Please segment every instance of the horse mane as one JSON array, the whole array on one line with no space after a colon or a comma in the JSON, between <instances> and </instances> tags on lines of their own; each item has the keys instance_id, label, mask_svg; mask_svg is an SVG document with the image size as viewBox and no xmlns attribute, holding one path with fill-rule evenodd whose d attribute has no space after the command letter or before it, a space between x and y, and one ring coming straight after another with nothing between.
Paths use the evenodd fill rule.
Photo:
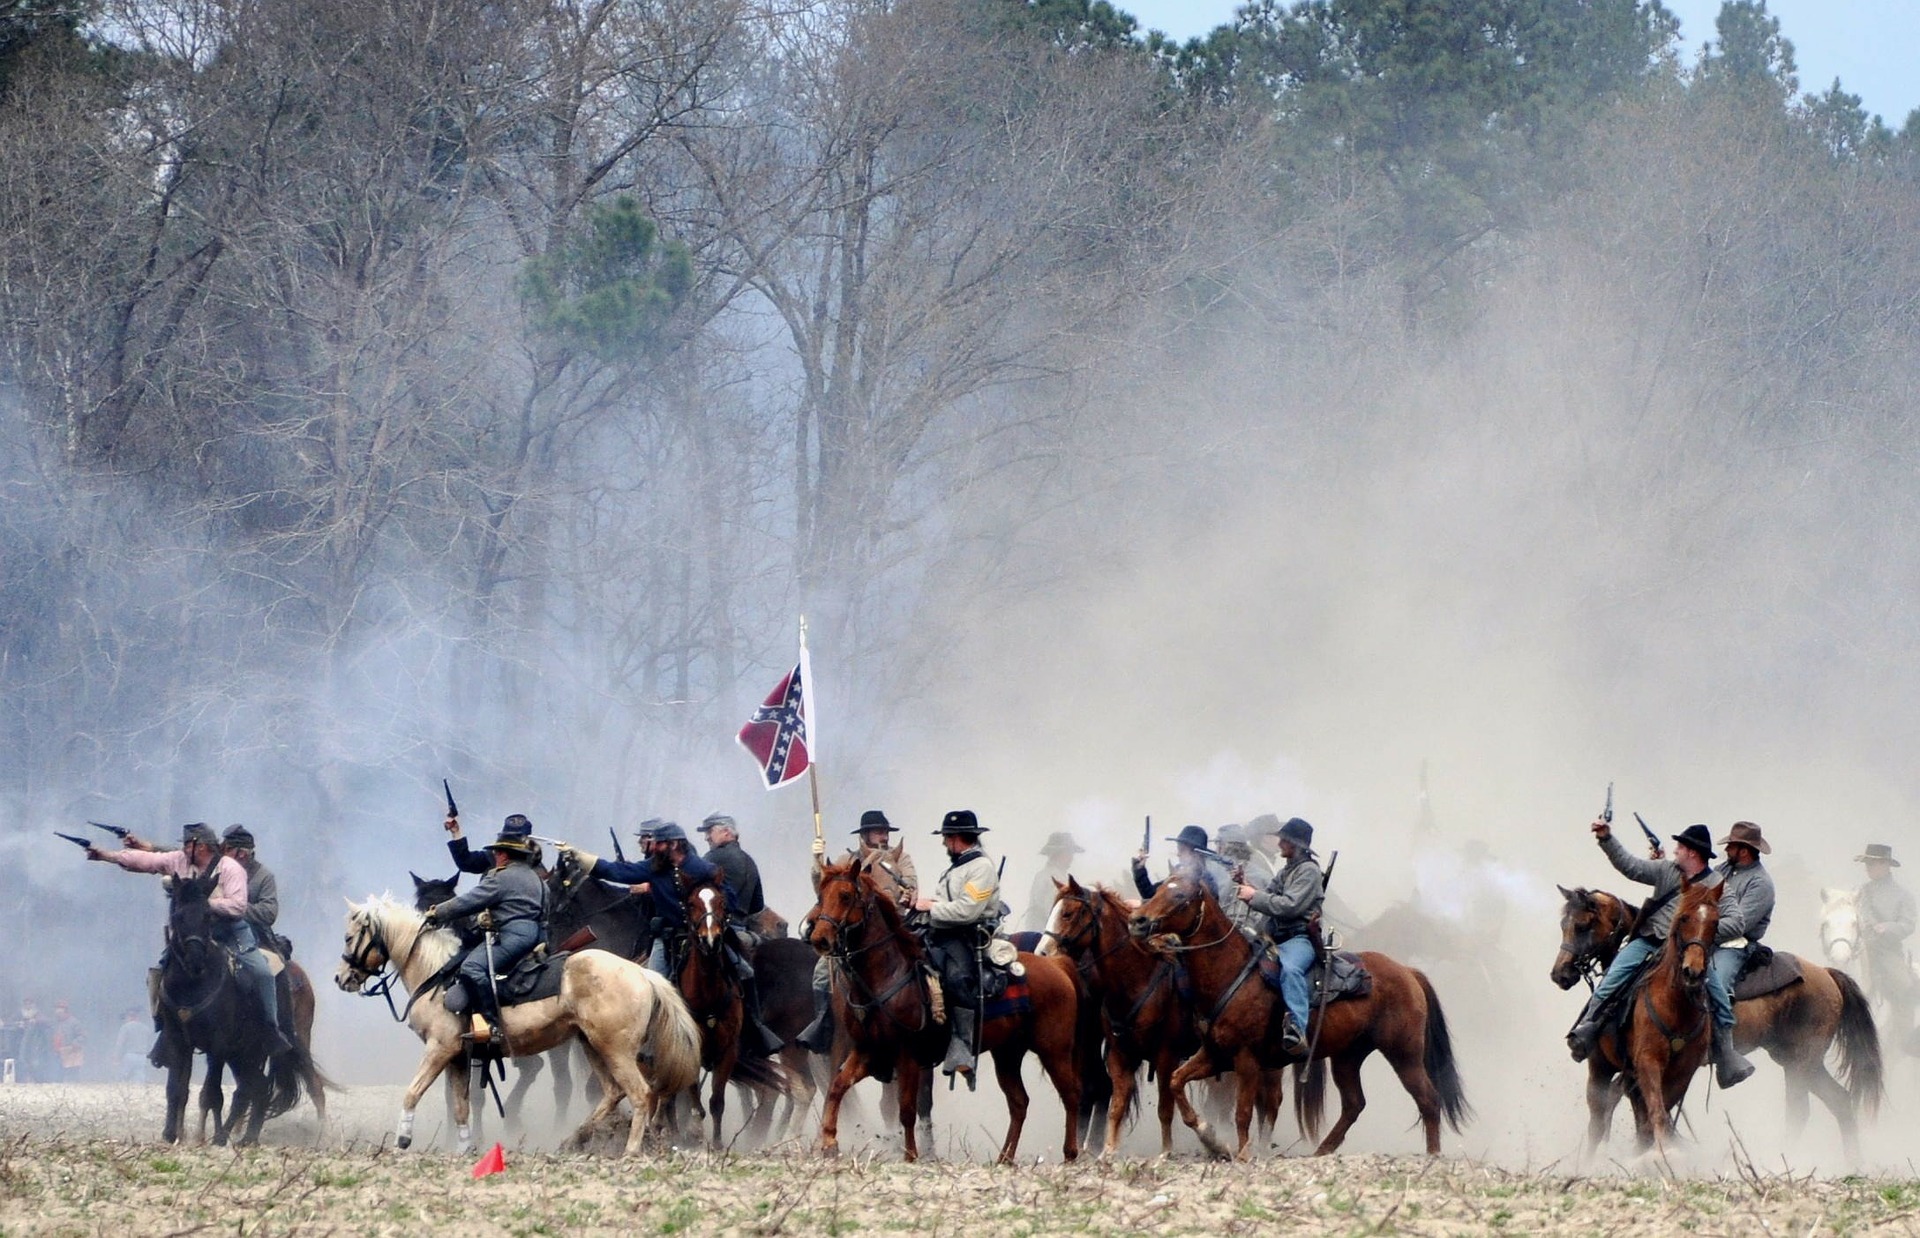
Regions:
<instances>
[{"instance_id":1,"label":"horse mane","mask_svg":"<svg viewBox=\"0 0 1920 1238\"><path fill-rule=\"evenodd\" d=\"M1093 885L1088 892L1096 896L1106 905L1125 917L1131 914L1133 908L1122 895L1101 881Z\"/></svg>"},{"instance_id":2,"label":"horse mane","mask_svg":"<svg viewBox=\"0 0 1920 1238\"><path fill-rule=\"evenodd\" d=\"M356 909L375 922L389 939L402 931L413 935L412 960L423 964L430 974L442 968L459 949L459 937L450 929L424 930L422 914L389 893L370 897Z\"/></svg>"}]
</instances>

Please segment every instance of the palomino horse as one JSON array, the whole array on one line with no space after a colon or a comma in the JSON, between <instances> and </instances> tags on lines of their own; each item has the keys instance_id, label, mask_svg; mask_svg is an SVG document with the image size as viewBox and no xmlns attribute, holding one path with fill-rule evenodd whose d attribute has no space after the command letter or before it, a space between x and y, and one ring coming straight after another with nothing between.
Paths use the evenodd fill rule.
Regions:
<instances>
[{"instance_id":1,"label":"palomino horse","mask_svg":"<svg viewBox=\"0 0 1920 1238\"><path fill-rule=\"evenodd\" d=\"M1846 973L1799 959L1802 980L1770 994L1735 1003L1735 1045L1744 1052L1762 1048L1784 1069L1789 1127L1797 1135L1808 1119L1811 1096L1817 1096L1835 1117L1848 1158L1858 1158L1858 1115L1876 1113L1884 1087L1879 1039L1866 997ZM1627 938L1634 912L1621 898L1603 891L1559 888L1564 900L1561 943L1550 976L1560 989L1571 989L1583 976L1591 983L1611 962ZM1589 1154L1606 1139L1614 1107L1629 1084L1615 1081L1626 1061L1616 1038L1609 1053L1596 1052L1588 1057ZM1643 1148L1653 1140L1652 1130L1643 1114L1639 1092L1632 1092L1637 1130ZM1828 1052L1837 1051L1838 1079L1826 1068Z\"/></svg>"},{"instance_id":2,"label":"palomino horse","mask_svg":"<svg viewBox=\"0 0 1920 1238\"><path fill-rule=\"evenodd\" d=\"M244 1113L246 1124L237 1142L244 1146L256 1143L274 1096L283 1097L285 1109L297 1100L301 1083L310 1076L324 1083L301 1045L269 1061L260 1046L260 1015L232 972L228 951L214 939L209 896L218 878L211 868L203 876L176 878L171 884L167 960L160 978L158 1002L162 1025L161 1051L167 1071L164 1140L172 1144L180 1138L196 1049L207 1054L207 1076L202 1095L202 1134L210 1110L215 1120L214 1145L225 1145ZM223 1070L231 1072L235 1085L233 1103L222 1119L219 1079Z\"/></svg>"},{"instance_id":3,"label":"palomino horse","mask_svg":"<svg viewBox=\"0 0 1920 1238\"><path fill-rule=\"evenodd\" d=\"M791 1093L778 1069L740 1056L741 1035L746 1017L742 984L726 955L729 930L724 875L717 870L711 878L690 885L683 896L689 927L685 943L670 943L670 951L680 954L676 968L677 986L702 1032L702 1066L710 1073L711 1087L708 1108L712 1121L711 1146L720 1147L726 1087L740 1073L739 1081L757 1094L760 1100L745 1134L751 1140L764 1139L778 1094Z\"/></svg>"},{"instance_id":4,"label":"palomino horse","mask_svg":"<svg viewBox=\"0 0 1920 1238\"><path fill-rule=\"evenodd\" d=\"M1456 1131L1471 1113L1459 1081L1446 1020L1438 998L1424 975L1376 952L1359 955L1373 980L1370 995L1331 1002L1312 1019L1313 1062L1301 1063L1278 1047L1281 999L1265 982L1252 978L1258 959L1252 945L1229 921L1205 884L1176 872L1131 917L1128 928L1134 936L1186 956L1192 999L1203 1044L1172 1074L1171 1089L1182 1118L1216 1157L1230 1155L1186 1096L1187 1085L1231 1067L1240 1079L1236 1108L1237 1156L1249 1155L1250 1129L1262 1068L1294 1063L1306 1066L1296 1104L1305 1133L1317 1134L1324 1094L1323 1061L1330 1060L1341 1101L1340 1117L1315 1151L1320 1156L1336 1151L1367 1102L1361 1087L1361 1063L1376 1050L1385 1056L1419 1109L1429 1155L1439 1154L1442 1119Z\"/></svg>"},{"instance_id":5,"label":"palomino horse","mask_svg":"<svg viewBox=\"0 0 1920 1238\"><path fill-rule=\"evenodd\" d=\"M821 1124L821 1148L836 1154L839 1110L847 1091L863 1077L886 1080L897 1072L899 1112L906 1161L918 1159L914 1120L923 1075L940 1056L948 1041L947 1028L933 1019L926 949L905 923L893 899L856 865L826 864L821 873L818 904L810 914L812 945L838 963L841 982L834 987L835 1016L850 1047L829 1087ZM999 1156L1000 1163L1013 1162L1030 1100L1019 1073L1027 1052L1035 1052L1066 1108L1064 1159L1075 1160L1079 1149L1079 993L1071 962L1022 953L1031 1009L981 1021L981 1048L993 1057L997 1079L1009 1105L1010 1125Z\"/></svg>"},{"instance_id":6,"label":"palomino horse","mask_svg":"<svg viewBox=\"0 0 1920 1238\"><path fill-rule=\"evenodd\" d=\"M498 1029L515 1056L545 1052L578 1036L602 1091L602 1100L573 1138L580 1145L625 1097L633 1108L625 1154L637 1153L660 1100L692 1085L699 1071L699 1033L684 1003L666 979L603 951L583 951L566 957L560 991L554 996L504 1008ZM371 898L364 904L349 904L344 951L335 979L341 989L354 993L392 968L402 986L419 1000L409 1001L406 1022L426 1044L426 1053L404 1097L397 1142L402 1149L411 1144L415 1107L432 1082L467 1053L462 1036L467 1017L450 1013L435 992L421 993L419 988L439 973L458 950L458 937L450 930L424 930L420 914L390 898ZM470 1150L469 1097L463 1083L464 1069L449 1075L461 1150Z\"/></svg>"}]
</instances>

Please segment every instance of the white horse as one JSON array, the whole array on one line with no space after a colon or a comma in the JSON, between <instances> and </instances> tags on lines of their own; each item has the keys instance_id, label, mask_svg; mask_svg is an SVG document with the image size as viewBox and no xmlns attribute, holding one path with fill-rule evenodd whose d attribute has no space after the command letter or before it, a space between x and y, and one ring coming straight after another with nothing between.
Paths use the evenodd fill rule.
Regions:
<instances>
[{"instance_id":1,"label":"white horse","mask_svg":"<svg viewBox=\"0 0 1920 1238\"><path fill-rule=\"evenodd\" d=\"M700 1032L686 1006L668 980L611 953L596 950L574 953L566 959L561 988L556 996L505 1008L499 1030L515 1056L538 1055L578 1036L601 1088L602 1101L572 1138L578 1144L626 1098L633 1112L625 1153L636 1154L662 1103L697 1082L700 1066ZM438 972L458 950L458 937L448 929L424 930L421 914L388 896L348 905L345 947L335 980L341 989L353 993L392 967L409 994ZM411 1144L416 1105L433 1081L446 1071L463 1153L473 1148L462 1035L467 1018L447 1011L436 992L413 1003L406 1022L426 1044L426 1052L404 1098L396 1142L403 1150Z\"/></svg>"}]
</instances>

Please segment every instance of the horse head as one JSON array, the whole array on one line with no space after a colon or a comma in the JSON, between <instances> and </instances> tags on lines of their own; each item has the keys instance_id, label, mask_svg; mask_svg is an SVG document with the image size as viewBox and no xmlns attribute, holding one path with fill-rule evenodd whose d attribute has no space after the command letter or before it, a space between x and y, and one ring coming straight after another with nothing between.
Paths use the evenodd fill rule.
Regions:
<instances>
[{"instance_id":1,"label":"horse head","mask_svg":"<svg viewBox=\"0 0 1920 1238\"><path fill-rule=\"evenodd\" d=\"M1188 941L1199 929L1205 919L1212 896L1205 883L1184 872L1176 872L1162 882L1151 898L1147 900L1129 917L1128 929L1135 939L1143 941L1166 935Z\"/></svg>"},{"instance_id":2,"label":"horse head","mask_svg":"<svg viewBox=\"0 0 1920 1238\"><path fill-rule=\"evenodd\" d=\"M1100 927L1098 910L1092 894L1079 885L1076 879L1070 875L1064 884L1055 879L1056 896L1036 953L1043 956L1065 954L1077 960L1089 947L1097 947Z\"/></svg>"},{"instance_id":3,"label":"horse head","mask_svg":"<svg viewBox=\"0 0 1920 1238\"><path fill-rule=\"evenodd\" d=\"M1853 964L1860 950L1861 930L1857 894L1850 890L1823 888L1820 892L1822 904L1820 931L1823 952L1833 965L1844 968Z\"/></svg>"},{"instance_id":4,"label":"horse head","mask_svg":"<svg viewBox=\"0 0 1920 1238\"><path fill-rule=\"evenodd\" d=\"M458 875L445 879L424 879L410 871L409 875L413 882L415 891L414 908L418 911L425 912L432 907L453 897L457 890Z\"/></svg>"},{"instance_id":5,"label":"horse head","mask_svg":"<svg viewBox=\"0 0 1920 1238\"><path fill-rule=\"evenodd\" d=\"M382 928L370 904L355 904L349 901L345 940L340 965L336 970L336 986L346 992L359 992L371 977L384 971L389 961L389 951ZM417 892L423 883L415 877Z\"/></svg>"},{"instance_id":6,"label":"horse head","mask_svg":"<svg viewBox=\"0 0 1920 1238\"><path fill-rule=\"evenodd\" d=\"M1584 975L1596 968L1608 965L1624 941L1630 920L1625 903L1615 896L1601 891L1556 886L1565 901L1561 917L1562 938L1550 974L1551 981L1562 990L1570 989Z\"/></svg>"},{"instance_id":7,"label":"horse head","mask_svg":"<svg viewBox=\"0 0 1920 1238\"><path fill-rule=\"evenodd\" d=\"M1716 882L1697 882L1689 878L1683 878L1679 901L1670 930L1670 938L1682 979L1689 990L1695 989L1704 981L1711 957L1719 918L1720 885Z\"/></svg>"},{"instance_id":8,"label":"horse head","mask_svg":"<svg viewBox=\"0 0 1920 1238\"><path fill-rule=\"evenodd\" d=\"M822 955L849 953L852 948L852 939L865 924L870 912L867 899L863 897L862 884L870 891L874 888L873 878L863 875L859 861L843 865L823 864L819 885L817 905L809 915L810 927L806 940Z\"/></svg>"},{"instance_id":9,"label":"horse head","mask_svg":"<svg viewBox=\"0 0 1920 1238\"><path fill-rule=\"evenodd\" d=\"M727 901L722 877L717 871L713 876L692 885L686 892L683 900L695 949L710 957L717 956L724 947L728 928Z\"/></svg>"}]
</instances>

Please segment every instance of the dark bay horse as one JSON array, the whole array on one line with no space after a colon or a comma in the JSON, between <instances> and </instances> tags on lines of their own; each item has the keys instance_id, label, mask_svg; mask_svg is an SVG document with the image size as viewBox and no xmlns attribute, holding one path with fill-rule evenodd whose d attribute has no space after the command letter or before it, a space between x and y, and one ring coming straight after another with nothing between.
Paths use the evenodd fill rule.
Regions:
<instances>
[{"instance_id":1,"label":"dark bay horse","mask_svg":"<svg viewBox=\"0 0 1920 1238\"><path fill-rule=\"evenodd\" d=\"M948 1029L933 1018L926 949L905 923L895 903L858 864L826 864L821 872L818 904L809 915L813 947L837 961L842 982L834 987L834 1009L849 1048L829 1087L821 1124L821 1148L830 1155L838 1151L838 1114L847 1091L863 1077L886 1081L895 1074L906 1161L919 1157L914 1120L921 1079L947 1047ZM1035 1052L1065 1106L1063 1157L1070 1161L1078 1157L1080 1096L1078 1051L1082 1027L1078 980L1069 960L1022 953L1031 1009L981 1021L981 1048L993 1058L997 1081L1009 1105L1010 1125L998 1159L1003 1164L1014 1160L1030 1099L1019 1074L1027 1052Z\"/></svg>"},{"instance_id":2,"label":"dark bay horse","mask_svg":"<svg viewBox=\"0 0 1920 1238\"><path fill-rule=\"evenodd\" d=\"M232 958L213 936L213 915L207 901L219 878L212 868L202 876L171 881L167 959L160 978L159 1005L162 1027L161 1051L167 1072L164 1140L177 1143L185 1111L195 1050L207 1054L209 1091L203 1092L203 1125L207 1105L213 1106L215 1121L214 1145L226 1145L237 1122L246 1119L238 1144L254 1145L276 1092L296 1098L306 1076L320 1077L301 1045L271 1061L271 1078L258 1014L233 972ZM233 1102L223 1119L218 1112L221 1070L230 1071L235 1083Z\"/></svg>"},{"instance_id":3,"label":"dark bay horse","mask_svg":"<svg viewBox=\"0 0 1920 1238\"><path fill-rule=\"evenodd\" d=\"M1252 945L1229 921L1204 883L1176 872L1130 917L1130 933L1185 956L1202 1046L1175 1071L1170 1086L1182 1117L1215 1156L1230 1155L1187 1098L1186 1085L1230 1067L1240 1078L1236 1110L1237 1156L1248 1156L1251 1122L1262 1068L1300 1063L1279 1047L1281 998L1253 974L1258 959ZM1315 1152L1322 1156L1337 1149L1366 1104L1361 1084L1361 1063L1376 1050L1385 1056L1419 1109L1429 1155L1438 1155L1442 1120L1457 1132L1470 1113L1458 1076L1446 1020L1437 996L1423 973L1368 951L1359 955L1373 980L1369 996L1334 1001L1314 1016L1307 1033L1314 1046L1313 1060L1302 1073L1295 1106L1307 1135L1317 1134L1324 1090L1322 1062L1331 1061L1342 1113Z\"/></svg>"},{"instance_id":4,"label":"dark bay horse","mask_svg":"<svg viewBox=\"0 0 1920 1238\"><path fill-rule=\"evenodd\" d=\"M1744 1052L1762 1048L1784 1069L1789 1130L1797 1134L1807 1122L1811 1096L1818 1096L1838 1123L1847 1157L1858 1159L1858 1116L1876 1114L1883 1091L1883 1067L1878 1035L1867 997L1846 973L1799 959L1802 980L1770 994L1735 1003L1735 1043ZM1591 981L1610 964L1627 939L1634 911L1620 898L1603 891L1558 887L1564 901L1561 919L1562 939L1550 975L1560 989L1571 989L1583 976ZM1630 1050L1610 1031L1588 1059L1589 1155L1607 1138L1614 1108L1623 1094L1633 1097L1637 1131L1642 1148L1654 1143L1654 1131L1642 1111L1642 1100L1628 1079L1618 1078L1631 1063ZM1826 1067L1829 1052L1836 1054L1839 1080Z\"/></svg>"},{"instance_id":5,"label":"dark bay horse","mask_svg":"<svg viewBox=\"0 0 1920 1238\"><path fill-rule=\"evenodd\" d=\"M742 1060L740 1050L745 1011L742 983L726 956L729 927L723 876L717 870L712 878L691 884L682 895L690 929L684 942L673 943L671 953L678 956L674 969L676 984L701 1031L703 1066L711 1080L708 1108L712 1123L710 1146L720 1147L726 1086L737 1079L760 1098L746 1133L750 1139L764 1138L777 1096L790 1091L778 1068L754 1059Z\"/></svg>"},{"instance_id":6,"label":"dark bay horse","mask_svg":"<svg viewBox=\"0 0 1920 1238\"><path fill-rule=\"evenodd\" d=\"M325 1091L335 1086L320 1070L312 1057L312 1030L315 1013L315 994L310 980L299 964L289 959L284 961L285 986L279 1000L289 1002L295 1038L304 1057L292 1070L269 1071L270 1093L266 1115L268 1121L289 1111L297 1105L303 1090L313 1103L317 1114L324 1123L326 1112ZM210 1067L204 1077L200 1097L200 1138L204 1142L209 1118L218 1128L225 1099L221 1084L224 1064Z\"/></svg>"}]
</instances>

